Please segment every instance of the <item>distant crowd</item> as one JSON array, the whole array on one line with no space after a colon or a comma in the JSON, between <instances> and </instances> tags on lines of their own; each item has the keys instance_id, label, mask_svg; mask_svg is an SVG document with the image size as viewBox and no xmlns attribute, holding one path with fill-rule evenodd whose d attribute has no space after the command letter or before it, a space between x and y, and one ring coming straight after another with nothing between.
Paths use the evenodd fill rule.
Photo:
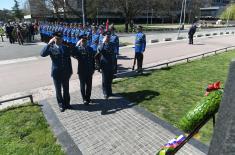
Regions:
<instances>
[{"instance_id":1,"label":"distant crowd","mask_svg":"<svg viewBox=\"0 0 235 155\"><path fill-rule=\"evenodd\" d=\"M9 22L0 27L0 35L3 42L4 40L3 36L5 35L9 40L10 43L13 44L17 42L19 45L23 45L25 42L29 43L33 41L36 34L38 34L38 27L39 27L37 23L25 23Z\"/></svg>"}]
</instances>

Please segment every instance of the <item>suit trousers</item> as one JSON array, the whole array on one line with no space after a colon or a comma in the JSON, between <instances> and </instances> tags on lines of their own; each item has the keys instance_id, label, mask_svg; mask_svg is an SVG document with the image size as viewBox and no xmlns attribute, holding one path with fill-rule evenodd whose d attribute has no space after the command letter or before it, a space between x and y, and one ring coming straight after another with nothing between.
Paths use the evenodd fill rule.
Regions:
<instances>
[{"instance_id":1,"label":"suit trousers","mask_svg":"<svg viewBox=\"0 0 235 155\"><path fill-rule=\"evenodd\" d=\"M69 82L70 76L68 77L53 77L54 84L56 92L56 96L59 107L63 107L64 108L69 105L70 105L70 99L69 86ZM62 93L62 87L63 89L63 96Z\"/></svg>"},{"instance_id":2,"label":"suit trousers","mask_svg":"<svg viewBox=\"0 0 235 155\"><path fill-rule=\"evenodd\" d=\"M193 44L193 35L189 35L189 44Z\"/></svg>"},{"instance_id":3,"label":"suit trousers","mask_svg":"<svg viewBox=\"0 0 235 155\"><path fill-rule=\"evenodd\" d=\"M89 101L91 96L92 86L92 80L93 74L87 75L87 76L80 74L78 74L80 82L80 89L82 96L83 100L85 101Z\"/></svg>"},{"instance_id":4,"label":"suit trousers","mask_svg":"<svg viewBox=\"0 0 235 155\"><path fill-rule=\"evenodd\" d=\"M113 68L109 69L102 69L102 84L103 94L109 96L113 95L112 94L112 88L113 72Z\"/></svg>"}]
</instances>

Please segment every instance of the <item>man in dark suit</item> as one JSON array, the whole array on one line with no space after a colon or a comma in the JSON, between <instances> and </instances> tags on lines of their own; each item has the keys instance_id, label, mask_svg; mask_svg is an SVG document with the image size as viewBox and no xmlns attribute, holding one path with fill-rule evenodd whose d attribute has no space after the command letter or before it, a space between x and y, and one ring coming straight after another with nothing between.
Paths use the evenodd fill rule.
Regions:
<instances>
[{"instance_id":1,"label":"man in dark suit","mask_svg":"<svg viewBox=\"0 0 235 155\"><path fill-rule=\"evenodd\" d=\"M41 56L43 57L50 56L52 61L52 70L51 75L53 79L55 87L56 92L56 96L60 111L63 112L67 109L71 108L70 103L69 84L69 80L72 74L72 68L70 54L71 54L70 49L62 44L63 38L62 40L62 35L60 32L56 32L53 36L54 36L44 48L41 52ZM61 88L63 88L63 94L62 96L62 92Z\"/></svg>"},{"instance_id":2,"label":"man in dark suit","mask_svg":"<svg viewBox=\"0 0 235 155\"><path fill-rule=\"evenodd\" d=\"M109 31L105 33L104 32L104 37L103 42L99 45L96 56L95 57L97 62L99 62L100 69L102 70L102 87L105 100L106 99L113 95L112 92L112 84L114 72L113 73L113 68L115 64L114 59L113 59L115 55L115 43L114 45L111 41L110 43L111 36L111 32Z\"/></svg>"},{"instance_id":3,"label":"man in dark suit","mask_svg":"<svg viewBox=\"0 0 235 155\"><path fill-rule=\"evenodd\" d=\"M76 47L73 51L73 55L78 61L78 74L80 82L80 89L83 100L83 102L85 105L89 105L89 104L91 100L90 100L92 88L92 79L95 68L95 62L94 57L95 53L94 53L92 48L87 44L87 39L88 39L86 35L83 35L79 37L80 39L77 44Z\"/></svg>"},{"instance_id":4,"label":"man in dark suit","mask_svg":"<svg viewBox=\"0 0 235 155\"><path fill-rule=\"evenodd\" d=\"M188 34L189 38L189 44L193 44L193 37L195 33L197 28L196 24L193 24L189 30Z\"/></svg>"}]
</instances>

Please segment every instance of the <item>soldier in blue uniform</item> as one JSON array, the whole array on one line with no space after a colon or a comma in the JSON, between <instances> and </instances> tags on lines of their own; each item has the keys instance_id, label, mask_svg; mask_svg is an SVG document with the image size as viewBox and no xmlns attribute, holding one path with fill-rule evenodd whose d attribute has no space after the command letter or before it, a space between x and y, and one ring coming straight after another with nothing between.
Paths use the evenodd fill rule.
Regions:
<instances>
[{"instance_id":1,"label":"soldier in blue uniform","mask_svg":"<svg viewBox=\"0 0 235 155\"><path fill-rule=\"evenodd\" d=\"M107 99L114 94L112 94L112 89L113 71L114 60L113 58L115 54L114 52L115 48L115 46L114 44L110 42L111 35L110 31L107 32L103 34L105 35L104 38L103 43L100 44L98 48L97 53L95 57L96 60L99 61L100 65L99 64L101 71L102 69L102 87L105 100L106 99Z\"/></svg>"},{"instance_id":2,"label":"soldier in blue uniform","mask_svg":"<svg viewBox=\"0 0 235 155\"><path fill-rule=\"evenodd\" d=\"M104 33L105 33L104 28L105 27L101 26L99 28L99 35L100 33L99 40L99 45L103 43Z\"/></svg>"},{"instance_id":3,"label":"soldier in blue uniform","mask_svg":"<svg viewBox=\"0 0 235 155\"><path fill-rule=\"evenodd\" d=\"M76 41L76 26L77 28L76 24L77 25L75 22L71 31L71 39L72 37L71 42L72 46L75 46L77 42Z\"/></svg>"},{"instance_id":4,"label":"soldier in blue uniform","mask_svg":"<svg viewBox=\"0 0 235 155\"><path fill-rule=\"evenodd\" d=\"M43 57L50 56L52 61L52 68L51 75L53 79L55 87L56 92L56 96L60 111L63 112L68 108L71 108L70 103L69 83L69 80L72 74L72 70L71 57L70 59L71 52L69 48L63 45L62 44L63 39L62 38L62 34L58 32L54 33L54 36L44 48L41 52L41 56ZM61 88L63 88L63 94L62 96L62 92Z\"/></svg>"},{"instance_id":5,"label":"soldier in blue uniform","mask_svg":"<svg viewBox=\"0 0 235 155\"><path fill-rule=\"evenodd\" d=\"M114 54L115 52L114 59L114 67L113 65L114 69L113 67L114 74L117 74L117 58L119 54L119 38L115 33L115 29L113 25L111 27L110 25L111 37L110 42L111 42L115 45Z\"/></svg>"},{"instance_id":6,"label":"soldier in blue uniform","mask_svg":"<svg viewBox=\"0 0 235 155\"><path fill-rule=\"evenodd\" d=\"M143 27L142 26L138 26L137 31L138 29L137 35L136 33L135 46L135 60L133 61L137 60L137 71L138 73L142 73L143 71L142 72L143 58L143 54L145 50L146 44L146 37L144 33L142 31Z\"/></svg>"},{"instance_id":7,"label":"soldier in blue uniform","mask_svg":"<svg viewBox=\"0 0 235 155\"><path fill-rule=\"evenodd\" d=\"M90 46L88 46L87 41L87 37L86 35L82 35L81 37L80 35L80 41L77 43L76 47L73 51L73 55L78 61L78 74L80 82L80 89L83 100L83 103L88 106L91 100L90 97L91 97L92 85L92 79L95 68L95 62L94 58L95 54Z\"/></svg>"},{"instance_id":8,"label":"soldier in blue uniform","mask_svg":"<svg viewBox=\"0 0 235 155\"><path fill-rule=\"evenodd\" d=\"M63 32L63 38L64 42L67 42L67 31L69 27L67 22L66 24L65 22Z\"/></svg>"},{"instance_id":9,"label":"soldier in blue uniform","mask_svg":"<svg viewBox=\"0 0 235 155\"><path fill-rule=\"evenodd\" d=\"M99 29L95 26L93 28L91 40L91 48L92 48L94 53L98 52L97 51L97 50L99 43L99 37L100 35L97 30Z\"/></svg>"},{"instance_id":10,"label":"soldier in blue uniform","mask_svg":"<svg viewBox=\"0 0 235 155\"><path fill-rule=\"evenodd\" d=\"M69 28L67 30L67 42L70 46L72 43L72 38L71 33L73 28L73 24L71 23Z\"/></svg>"}]
</instances>

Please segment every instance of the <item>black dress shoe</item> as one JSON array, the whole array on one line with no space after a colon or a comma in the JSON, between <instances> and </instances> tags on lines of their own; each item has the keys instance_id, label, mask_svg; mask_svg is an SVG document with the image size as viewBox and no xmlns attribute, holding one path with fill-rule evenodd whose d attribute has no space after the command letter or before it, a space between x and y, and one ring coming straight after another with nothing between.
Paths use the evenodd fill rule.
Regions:
<instances>
[{"instance_id":1,"label":"black dress shoe","mask_svg":"<svg viewBox=\"0 0 235 155\"><path fill-rule=\"evenodd\" d=\"M63 107L59 107L60 112L64 112L65 110L65 108Z\"/></svg>"},{"instance_id":2,"label":"black dress shoe","mask_svg":"<svg viewBox=\"0 0 235 155\"><path fill-rule=\"evenodd\" d=\"M83 101L84 105L89 105L89 102L86 100Z\"/></svg>"},{"instance_id":3,"label":"black dress shoe","mask_svg":"<svg viewBox=\"0 0 235 155\"><path fill-rule=\"evenodd\" d=\"M104 95L104 98L107 99L110 97L108 95Z\"/></svg>"},{"instance_id":4,"label":"black dress shoe","mask_svg":"<svg viewBox=\"0 0 235 155\"><path fill-rule=\"evenodd\" d=\"M92 100L88 99L86 100L88 104L92 102L90 101Z\"/></svg>"},{"instance_id":5,"label":"black dress shoe","mask_svg":"<svg viewBox=\"0 0 235 155\"><path fill-rule=\"evenodd\" d=\"M73 109L73 107L69 104L70 105L66 105L66 108L69 109Z\"/></svg>"}]
</instances>

